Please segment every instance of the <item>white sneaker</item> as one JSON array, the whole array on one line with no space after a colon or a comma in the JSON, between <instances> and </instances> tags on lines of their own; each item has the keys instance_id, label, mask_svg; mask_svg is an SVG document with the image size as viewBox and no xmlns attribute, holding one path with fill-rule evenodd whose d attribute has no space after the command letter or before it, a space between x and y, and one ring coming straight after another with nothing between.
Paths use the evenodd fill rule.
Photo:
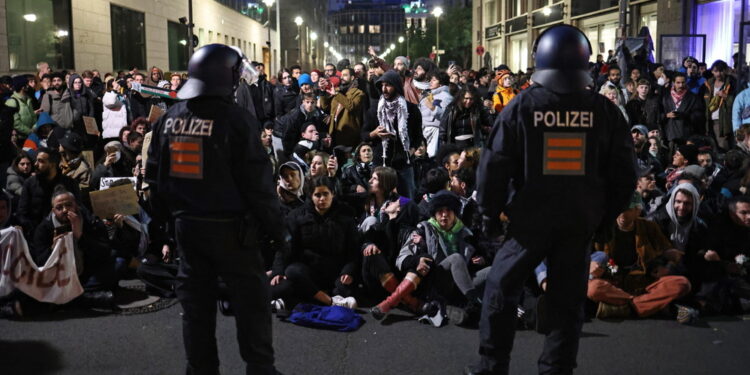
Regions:
<instances>
[{"instance_id":1,"label":"white sneaker","mask_svg":"<svg viewBox=\"0 0 750 375\"><path fill-rule=\"evenodd\" d=\"M347 297L345 298L341 296L337 295L332 297L332 305L335 306L339 306L346 307L352 309L358 308L357 307L357 302L355 298L353 297Z\"/></svg>"},{"instance_id":2,"label":"white sneaker","mask_svg":"<svg viewBox=\"0 0 750 375\"><path fill-rule=\"evenodd\" d=\"M276 299L271 301L271 308L273 313L277 313L276 312L285 310L285 302L281 299Z\"/></svg>"}]
</instances>

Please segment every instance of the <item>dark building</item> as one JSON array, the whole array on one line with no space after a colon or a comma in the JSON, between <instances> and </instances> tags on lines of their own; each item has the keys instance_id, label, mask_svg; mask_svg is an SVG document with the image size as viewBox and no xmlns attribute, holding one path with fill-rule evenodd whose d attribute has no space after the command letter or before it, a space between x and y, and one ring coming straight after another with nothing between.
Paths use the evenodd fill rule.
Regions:
<instances>
[{"instance_id":1,"label":"dark building","mask_svg":"<svg viewBox=\"0 0 750 375\"><path fill-rule=\"evenodd\" d=\"M404 36L405 26L405 16L401 1L395 0L377 0L373 1L351 1L351 3L343 4L338 11L330 12L328 22L328 34L330 46L338 55L334 55L329 49L326 62L332 62L340 56L349 59L353 63L361 61L368 56L368 46L373 46L379 54L386 50L390 44L397 43L399 36Z\"/></svg>"}]
</instances>

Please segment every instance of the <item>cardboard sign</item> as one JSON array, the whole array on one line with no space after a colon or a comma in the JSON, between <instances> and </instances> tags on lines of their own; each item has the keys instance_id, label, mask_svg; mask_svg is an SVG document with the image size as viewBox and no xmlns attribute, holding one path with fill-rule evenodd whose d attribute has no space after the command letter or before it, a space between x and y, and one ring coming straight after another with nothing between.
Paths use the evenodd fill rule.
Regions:
<instances>
[{"instance_id":1,"label":"cardboard sign","mask_svg":"<svg viewBox=\"0 0 750 375\"><path fill-rule=\"evenodd\" d=\"M105 190L110 188L112 184L113 184L118 181L123 180L129 180L134 190L137 182L136 177L103 177L100 181L100 186L99 190Z\"/></svg>"},{"instance_id":2,"label":"cardboard sign","mask_svg":"<svg viewBox=\"0 0 750 375\"><path fill-rule=\"evenodd\" d=\"M93 209L95 215L102 219L107 218L113 218L115 214L130 215L139 214L138 198L132 185L128 184L103 190L91 192L90 197Z\"/></svg>"},{"instance_id":3,"label":"cardboard sign","mask_svg":"<svg viewBox=\"0 0 750 375\"><path fill-rule=\"evenodd\" d=\"M149 112L148 119L149 123L153 124L153 123L157 121L158 119L164 112L160 107L153 105L152 105Z\"/></svg>"},{"instance_id":4,"label":"cardboard sign","mask_svg":"<svg viewBox=\"0 0 750 375\"><path fill-rule=\"evenodd\" d=\"M84 116L83 115L83 119L87 134L98 136L100 135L98 128L96 120L94 117Z\"/></svg>"}]
</instances>

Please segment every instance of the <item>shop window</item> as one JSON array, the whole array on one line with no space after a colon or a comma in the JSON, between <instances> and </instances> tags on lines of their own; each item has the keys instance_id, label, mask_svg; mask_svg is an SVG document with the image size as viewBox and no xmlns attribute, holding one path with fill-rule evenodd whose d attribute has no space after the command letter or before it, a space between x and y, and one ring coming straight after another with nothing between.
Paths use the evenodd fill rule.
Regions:
<instances>
[{"instance_id":1,"label":"shop window","mask_svg":"<svg viewBox=\"0 0 750 375\"><path fill-rule=\"evenodd\" d=\"M71 0L38 1L18 0L6 0L6 11L8 54L10 70L19 70L34 71L38 62L46 62L54 69L73 69L73 53L71 23Z\"/></svg>"}]
</instances>

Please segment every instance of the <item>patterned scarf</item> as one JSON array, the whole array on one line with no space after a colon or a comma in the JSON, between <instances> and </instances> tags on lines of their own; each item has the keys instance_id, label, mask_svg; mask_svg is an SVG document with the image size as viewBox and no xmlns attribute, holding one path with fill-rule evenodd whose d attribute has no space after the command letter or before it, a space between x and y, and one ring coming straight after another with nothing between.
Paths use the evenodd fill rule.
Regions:
<instances>
[{"instance_id":1,"label":"patterned scarf","mask_svg":"<svg viewBox=\"0 0 750 375\"><path fill-rule=\"evenodd\" d=\"M407 123L408 117L407 103L403 96L398 96L394 101L387 101L382 95L378 104L377 115L379 125L385 127L386 131L390 133L395 134L399 137L406 153L408 154L410 147L410 143ZM383 161L387 160L388 150L388 144L389 138L382 139L383 157ZM407 157L407 165L410 160Z\"/></svg>"},{"instance_id":2,"label":"patterned scarf","mask_svg":"<svg viewBox=\"0 0 750 375\"><path fill-rule=\"evenodd\" d=\"M685 90L681 93L677 93L673 86L671 92L671 96L673 101L675 105L675 109L678 109L684 97L688 91L689 90Z\"/></svg>"}]
</instances>

